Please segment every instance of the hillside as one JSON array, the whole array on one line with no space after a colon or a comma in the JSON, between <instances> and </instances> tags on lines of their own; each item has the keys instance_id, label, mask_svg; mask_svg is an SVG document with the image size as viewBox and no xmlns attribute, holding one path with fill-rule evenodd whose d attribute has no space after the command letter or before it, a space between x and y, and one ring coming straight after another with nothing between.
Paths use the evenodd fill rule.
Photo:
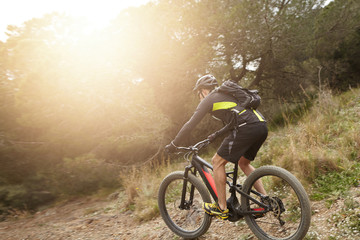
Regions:
<instances>
[{"instance_id":1,"label":"hillside","mask_svg":"<svg viewBox=\"0 0 360 240\"><path fill-rule=\"evenodd\" d=\"M308 190L312 203L312 223L306 239L311 240L360 239L360 139L359 135L360 129L360 89L355 89L336 97L327 92L322 94L311 109L304 109L301 118L291 121L284 127L271 132L266 144L260 154L258 164L274 164L288 169L300 178ZM0 233L1 239L132 239L179 239L165 225L158 213L156 205L156 198L157 188L163 176L175 169L181 169L183 165L169 165L163 164L155 170L145 169L154 174L139 174L135 171L130 175L124 176L124 189L107 197L96 196L79 198L60 202L31 214L25 211L14 211L12 215L0 224ZM243 220L236 223L214 220L209 230L201 239L255 239Z\"/></svg>"},{"instance_id":2,"label":"hillside","mask_svg":"<svg viewBox=\"0 0 360 240\"><path fill-rule=\"evenodd\" d=\"M0 222L0 234L2 240L17 240L24 239L31 240L86 239L102 240L115 239L137 239L141 240L160 239L179 239L166 226L160 217L156 217L147 222L139 222L130 210L123 213L118 200L94 199L84 198L66 202L50 208L40 211L33 215L29 215L18 213L11 218L3 222ZM312 208L313 212L312 221L312 225L306 239L360 239L360 234L350 234L346 228L346 223L347 219L343 218L343 211L347 208L345 199L338 199L329 207L326 201L312 201ZM256 239L252 234L243 220L236 223L232 223L218 220L214 220L209 230L201 239L217 240L222 239L237 239L241 240L250 239ZM349 196L353 197L354 201L360 202L360 188L354 188L349 192ZM360 218L359 208L357 208L357 215L352 216ZM335 218L342 218L339 225Z\"/></svg>"}]
</instances>

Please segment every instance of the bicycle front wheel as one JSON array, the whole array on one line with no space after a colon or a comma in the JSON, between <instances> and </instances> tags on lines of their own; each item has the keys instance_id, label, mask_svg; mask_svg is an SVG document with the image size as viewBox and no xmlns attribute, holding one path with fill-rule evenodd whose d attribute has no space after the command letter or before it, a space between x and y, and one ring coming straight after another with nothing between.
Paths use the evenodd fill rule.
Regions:
<instances>
[{"instance_id":1,"label":"bicycle front wheel","mask_svg":"<svg viewBox=\"0 0 360 240\"><path fill-rule=\"evenodd\" d=\"M275 239L290 240L303 239L309 229L311 218L311 210L309 198L305 190L299 181L291 173L284 169L272 166L265 166L257 169L249 175L244 184L243 191L252 197L262 202L269 207L269 211L260 212L265 209L256 204L248 198L244 196L240 197L243 211L251 211L258 210L259 214L250 214L245 216L246 223L255 235L260 239L266 239L277 240ZM262 199L256 194L255 183L259 183L261 181L266 191L267 197Z\"/></svg>"},{"instance_id":2,"label":"bicycle front wheel","mask_svg":"<svg viewBox=\"0 0 360 240\"><path fill-rule=\"evenodd\" d=\"M189 173L188 177L188 181L186 186L185 201L186 206L181 209L180 206L183 190L184 180L184 172L178 171L170 174L163 180L160 186L158 196L158 204L161 215L168 227L176 234L185 239L190 239L199 237L207 231L211 223L211 217L204 212L202 208L203 202L211 202L210 196L206 188L202 182L193 175ZM193 188L193 195L191 192Z\"/></svg>"}]
</instances>

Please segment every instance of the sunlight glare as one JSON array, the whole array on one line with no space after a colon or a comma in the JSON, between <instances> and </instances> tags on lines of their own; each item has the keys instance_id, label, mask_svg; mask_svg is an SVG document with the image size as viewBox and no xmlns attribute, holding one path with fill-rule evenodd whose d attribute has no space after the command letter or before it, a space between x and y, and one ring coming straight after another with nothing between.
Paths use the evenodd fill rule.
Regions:
<instances>
[{"instance_id":1,"label":"sunlight glare","mask_svg":"<svg viewBox=\"0 0 360 240\"><path fill-rule=\"evenodd\" d=\"M100 29L108 25L109 21L113 20L123 9L130 7L137 7L151 1L149 0L120 0L116 1L112 0L92 1L84 0L58 0L54 1L42 0L34 0L30 1L26 0L13 0L7 2L0 10L0 40L6 40L5 32L8 25L19 25L33 18L40 18L46 14L49 14L54 12L63 13L76 17L85 17L90 23L92 29Z\"/></svg>"}]
</instances>

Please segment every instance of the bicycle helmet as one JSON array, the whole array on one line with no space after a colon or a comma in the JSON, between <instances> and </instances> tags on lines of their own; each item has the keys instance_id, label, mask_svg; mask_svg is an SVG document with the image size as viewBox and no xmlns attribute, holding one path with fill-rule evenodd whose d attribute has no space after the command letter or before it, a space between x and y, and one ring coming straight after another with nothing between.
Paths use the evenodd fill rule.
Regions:
<instances>
[{"instance_id":1,"label":"bicycle helmet","mask_svg":"<svg viewBox=\"0 0 360 240\"><path fill-rule=\"evenodd\" d=\"M199 89L206 88L206 89L210 89L214 88L218 86L218 82L217 82L215 77L212 75L208 74L203 76L198 79L194 88L193 91L195 91Z\"/></svg>"}]
</instances>

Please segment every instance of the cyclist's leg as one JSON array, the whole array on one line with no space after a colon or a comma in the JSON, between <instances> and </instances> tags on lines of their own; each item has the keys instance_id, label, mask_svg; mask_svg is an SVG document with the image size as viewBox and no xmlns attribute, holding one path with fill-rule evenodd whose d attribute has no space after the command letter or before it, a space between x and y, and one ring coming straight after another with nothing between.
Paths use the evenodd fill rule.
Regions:
<instances>
[{"instance_id":1,"label":"cyclist's leg","mask_svg":"<svg viewBox=\"0 0 360 240\"><path fill-rule=\"evenodd\" d=\"M226 200L226 177L225 166L228 162L216 153L212 159L213 166L214 178L216 188L218 195L218 203L221 209L225 210L227 209Z\"/></svg>"},{"instance_id":2,"label":"cyclist's leg","mask_svg":"<svg viewBox=\"0 0 360 240\"><path fill-rule=\"evenodd\" d=\"M245 174L247 176L251 174L255 169L250 163L251 161L242 156L239 160L238 164L239 166ZM264 195L267 195L262 183L261 180L258 180L254 185L254 186L256 190Z\"/></svg>"},{"instance_id":3,"label":"cyclist's leg","mask_svg":"<svg viewBox=\"0 0 360 240\"><path fill-rule=\"evenodd\" d=\"M248 143L250 143L251 144L246 151L240 158L238 164L239 166L246 175L248 176L256 169L249 163L254 160L259 150L265 141L267 137L268 133L268 130L266 124L262 123L258 124L256 124L251 126L248 130L250 131L246 133L250 135L249 138ZM255 182L254 186L256 190L264 195L267 195L262 183L261 180Z\"/></svg>"}]
</instances>

